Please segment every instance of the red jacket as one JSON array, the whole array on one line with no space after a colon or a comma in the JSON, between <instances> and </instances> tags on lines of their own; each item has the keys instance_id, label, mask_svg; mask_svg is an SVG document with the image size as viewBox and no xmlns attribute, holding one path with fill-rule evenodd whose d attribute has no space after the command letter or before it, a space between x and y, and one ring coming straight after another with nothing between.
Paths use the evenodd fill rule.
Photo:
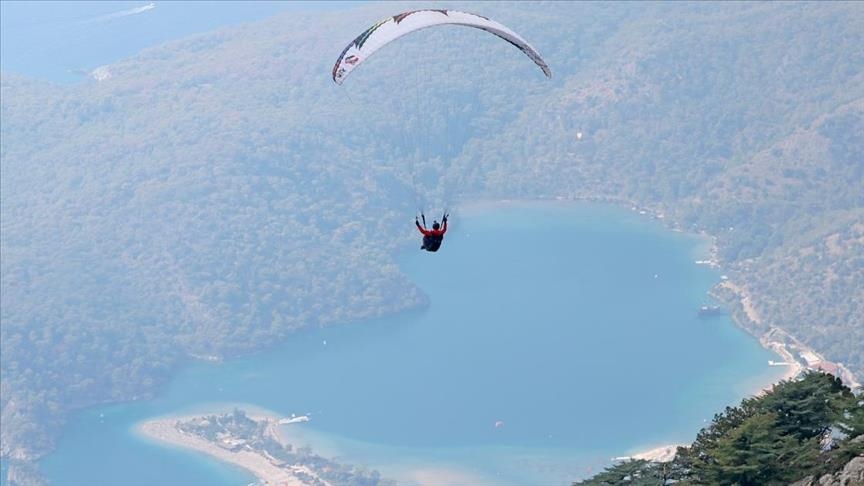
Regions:
<instances>
[{"instance_id":1,"label":"red jacket","mask_svg":"<svg viewBox=\"0 0 864 486\"><path fill-rule=\"evenodd\" d=\"M424 236L442 236L446 233L447 229L447 221L444 221L442 226L440 230L429 229L425 229L421 226L419 222L415 222L418 229Z\"/></svg>"}]
</instances>

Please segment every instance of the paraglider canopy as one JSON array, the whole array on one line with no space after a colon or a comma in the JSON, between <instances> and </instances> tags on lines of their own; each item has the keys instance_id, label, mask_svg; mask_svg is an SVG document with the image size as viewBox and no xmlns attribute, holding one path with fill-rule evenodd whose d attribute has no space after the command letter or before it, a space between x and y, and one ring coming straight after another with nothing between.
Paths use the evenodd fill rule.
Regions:
<instances>
[{"instance_id":1,"label":"paraglider canopy","mask_svg":"<svg viewBox=\"0 0 864 486\"><path fill-rule=\"evenodd\" d=\"M335 83L341 85L350 72L362 63L372 54L385 45L409 33L425 28L440 25L459 25L480 29L500 37L522 51L539 66L547 77L551 77L551 70L538 52L519 35L505 26L480 15L453 10L434 9L409 11L383 19L370 27L349 43L339 56L332 70L332 78Z\"/></svg>"}]
</instances>

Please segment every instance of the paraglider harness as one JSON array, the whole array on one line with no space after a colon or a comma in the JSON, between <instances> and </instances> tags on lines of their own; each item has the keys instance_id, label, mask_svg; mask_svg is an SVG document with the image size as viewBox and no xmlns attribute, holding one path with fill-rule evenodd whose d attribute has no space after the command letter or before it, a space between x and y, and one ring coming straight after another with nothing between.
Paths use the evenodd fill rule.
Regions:
<instances>
[{"instance_id":1,"label":"paraglider harness","mask_svg":"<svg viewBox=\"0 0 864 486\"><path fill-rule=\"evenodd\" d=\"M437 252L443 241L443 237L447 229L447 224L448 214L445 212L442 218L442 223L443 225L440 230L434 227L438 225L437 221L433 222L433 229L431 230L426 229L426 225L425 214L421 213L422 222L422 226L417 218L415 216L415 224L420 232L424 235L421 250L425 250L431 252Z\"/></svg>"}]
</instances>

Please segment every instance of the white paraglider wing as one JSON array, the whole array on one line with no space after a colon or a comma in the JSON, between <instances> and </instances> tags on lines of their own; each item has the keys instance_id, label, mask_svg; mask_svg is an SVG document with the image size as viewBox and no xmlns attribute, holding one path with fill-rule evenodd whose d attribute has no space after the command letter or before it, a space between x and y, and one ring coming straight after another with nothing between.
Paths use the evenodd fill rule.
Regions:
<instances>
[{"instance_id":1,"label":"white paraglider wing","mask_svg":"<svg viewBox=\"0 0 864 486\"><path fill-rule=\"evenodd\" d=\"M334 82L341 85L350 72L363 62L371 55L385 45L409 33L425 28L438 25L462 25L487 31L505 40L526 54L533 62L539 66L547 77L551 77L551 70L537 51L520 36L502 24L479 15L453 10L417 10L402 13L379 21L361 34L344 49L333 67L332 76Z\"/></svg>"}]
</instances>

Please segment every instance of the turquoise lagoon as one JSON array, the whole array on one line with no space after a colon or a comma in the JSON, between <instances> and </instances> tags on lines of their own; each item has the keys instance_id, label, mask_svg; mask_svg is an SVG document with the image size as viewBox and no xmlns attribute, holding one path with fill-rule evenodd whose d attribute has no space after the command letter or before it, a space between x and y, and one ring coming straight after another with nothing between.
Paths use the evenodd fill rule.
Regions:
<instances>
[{"instance_id":1,"label":"turquoise lagoon","mask_svg":"<svg viewBox=\"0 0 864 486\"><path fill-rule=\"evenodd\" d=\"M565 484L603 469L613 457L664 444L690 441L712 415L780 377L766 362L774 356L725 318L699 319L696 312L720 273L693 262L707 255L706 239L675 232L637 213L602 205L542 203L476 207L457 215L439 254L408 251L398 258L401 268L423 289L431 302L427 308L385 318L301 332L282 345L255 356L222 363L195 363L182 370L150 401L89 409L73 417L55 452L42 462L53 484L177 484L244 485L255 480L249 473L195 453L156 444L135 433L136 423L157 416L230 409L234 404L283 414L310 414L311 422L283 427L284 434L320 453L380 470L385 475L409 483L433 476L474 484Z\"/></svg>"}]
</instances>

